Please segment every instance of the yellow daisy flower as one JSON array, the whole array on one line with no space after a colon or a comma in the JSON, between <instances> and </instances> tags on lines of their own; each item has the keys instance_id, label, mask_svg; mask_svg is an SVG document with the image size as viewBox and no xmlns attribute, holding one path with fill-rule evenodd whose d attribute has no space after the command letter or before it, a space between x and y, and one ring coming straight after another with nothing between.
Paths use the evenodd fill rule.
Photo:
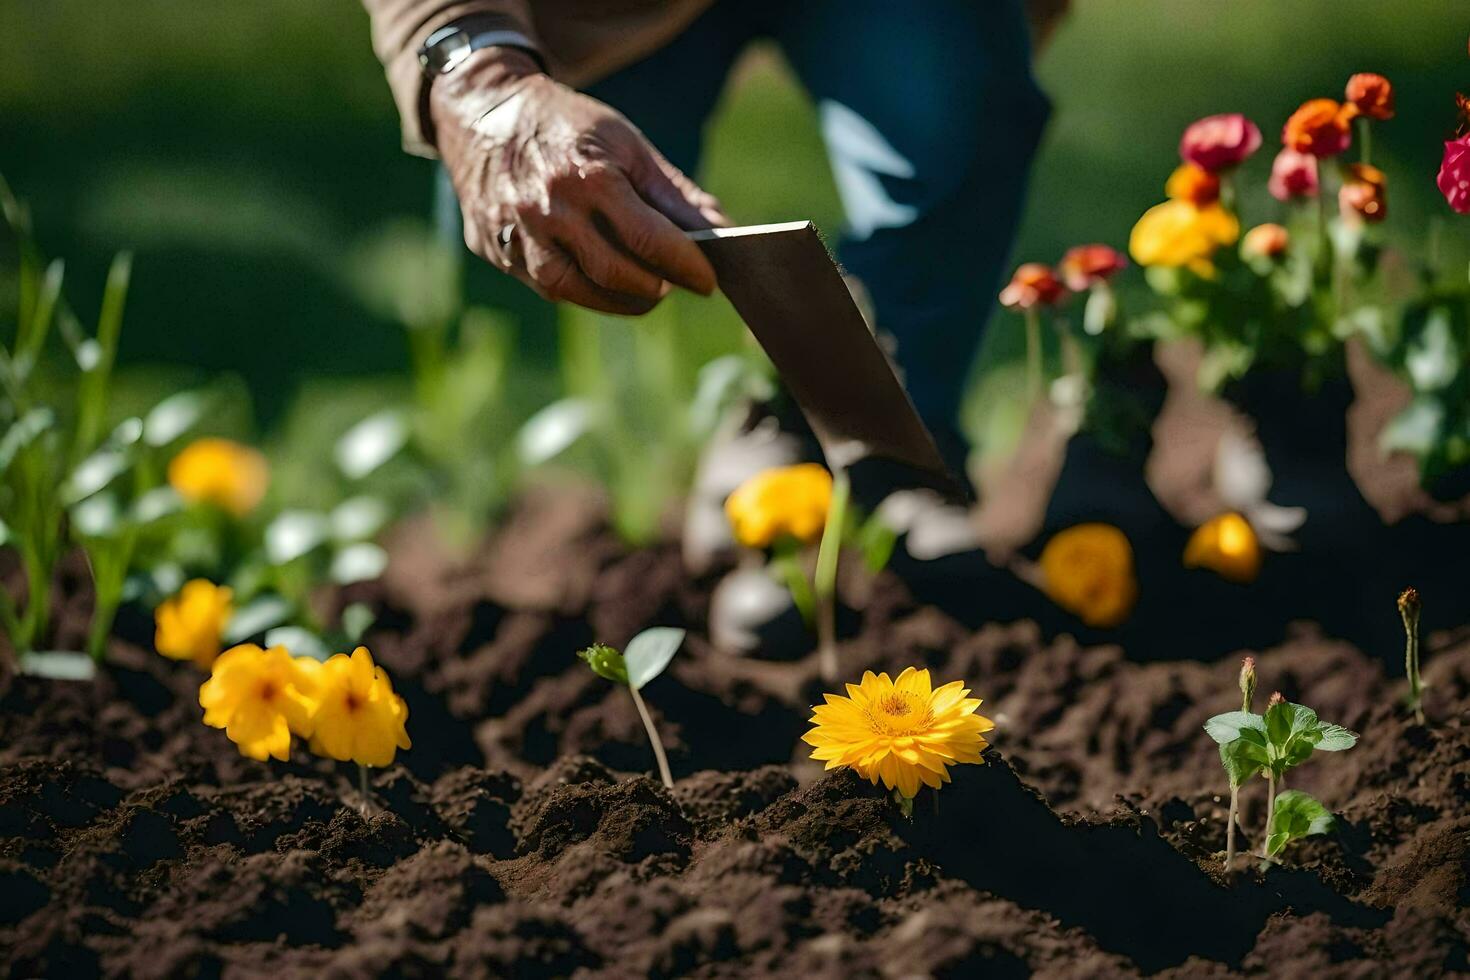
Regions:
<instances>
[{"instance_id":1,"label":"yellow daisy flower","mask_svg":"<svg viewBox=\"0 0 1470 980\"><path fill-rule=\"evenodd\" d=\"M233 613L232 590L203 579L195 579L185 583L177 594L161 603L155 611L156 630L155 645L160 654L176 660L192 660L202 668L208 669L219 655L223 631Z\"/></svg>"},{"instance_id":2,"label":"yellow daisy flower","mask_svg":"<svg viewBox=\"0 0 1470 980\"><path fill-rule=\"evenodd\" d=\"M766 470L746 480L726 500L725 509L735 537L740 544L752 548L766 548L784 535L805 544L815 543L823 533L833 492L833 476L823 467L812 462Z\"/></svg>"},{"instance_id":3,"label":"yellow daisy flower","mask_svg":"<svg viewBox=\"0 0 1470 980\"><path fill-rule=\"evenodd\" d=\"M167 473L168 482L180 496L191 503L204 502L217 506L237 516L243 516L255 508L264 496L269 480L269 470L264 456L256 450L230 440L219 438L202 438L191 443L179 452L170 462Z\"/></svg>"},{"instance_id":4,"label":"yellow daisy flower","mask_svg":"<svg viewBox=\"0 0 1470 980\"><path fill-rule=\"evenodd\" d=\"M382 767L392 764L397 749L410 749L411 743L406 731L407 709L404 699L394 693L390 678L381 667L376 666L369 651L359 645L352 655L336 654L319 667L320 699L315 715L311 749L318 754L341 761L352 761L364 766Z\"/></svg>"},{"instance_id":5,"label":"yellow daisy flower","mask_svg":"<svg viewBox=\"0 0 1470 980\"><path fill-rule=\"evenodd\" d=\"M272 757L285 762L289 757L292 734L306 738L312 731L312 715L316 708L316 662L310 658L293 658L283 645L266 650L254 644L245 644L226 650L214 663L211 676L200 688L199 699L206 725L224 729L243 755L262 761Z\"/></svg>"},{"instance_id":6,"label":"yellow daisy flower","mask_svg":"<svg viewBox=\"0 0 1470 980\"><path fill-rule=\"evenodd\" d=\"M815 747L811 758L825 762L827 770L848 766L875 785L881 779L885 787L911 799L923 784L938 790L950 778L946 767L959 763L982 764L981 754L988 744L982 734L994 728L992 720L975 714L982 700L969 698L970 691L958 680L932 690L929 671L907 667L894 681L885 673L865 672L860 684L846 684L847 696L824 694L825 704L814 707L810 720L815 726L802 740Z\"/></svg>"},{"instance_id":7,"label":"yellow daisy flower","mask_svg":"<svg viewBox=\"0 0 1470 980\"><path fill-rule=\"evenodd\" d=\"M1150 208L1136 223L1130 235L1129 252L1141 266L1187 267L1200 276L1212 278L1215 271L1212 258L1218 247L1234 244L1239 236L1239 221L1234 215L1217 203L1199 206L1187 200L1170 200Z\"/></svg>"}]
</instances>

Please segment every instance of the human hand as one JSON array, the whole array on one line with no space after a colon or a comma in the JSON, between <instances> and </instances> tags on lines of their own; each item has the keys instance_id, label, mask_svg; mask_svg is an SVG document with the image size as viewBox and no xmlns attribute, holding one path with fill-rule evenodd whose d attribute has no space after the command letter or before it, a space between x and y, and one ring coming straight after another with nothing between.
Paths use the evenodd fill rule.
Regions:
<instances>
[{"instance_id":1,"label":"human hand","mask_svg":"<svg viewBox=\"0 0 1470 980\"><path fill-rule=\"evenodd\" d=\"M460 202L468 248L522 281L544 297L615 314L640 314L652 309L674 284L707 295L716 287L715 275L707 259L682 231L730 224L717 201L666 160L622 114L543 75L529 56L515 49L491 48L479 52L432 84L430 106L440 152Z\"/></svg>"}]
</instances>

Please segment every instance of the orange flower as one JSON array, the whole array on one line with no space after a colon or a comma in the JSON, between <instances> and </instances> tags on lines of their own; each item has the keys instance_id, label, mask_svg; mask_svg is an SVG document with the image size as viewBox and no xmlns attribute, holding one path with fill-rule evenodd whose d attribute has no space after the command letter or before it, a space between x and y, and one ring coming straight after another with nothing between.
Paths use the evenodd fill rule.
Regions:
<instances>
[{"instance_id":1,"label":"orange flower","mask_svg":"<svg viewBox=\"0 0 1470 980\"><path fill-rule=\"evenodd\" d=\"M1220 188L1219 177L1194 163L1186 162L1175 169L1166 183L1165 190L1166 196L1173 200L1186 201L1202 207L1218 200Z\"/></svg>"},{"instance_id":2,"label":"orange flower","mask_svg":"<svg viewBox=\"0 0 1470 980\"><path fill-rule=\"evenodd\" d=\"M1050 267L1041 263L1026 263L1017 268L1010 282L1000 294L999 301L1006 308L1016 310L1028 310L1040 305L1054 305L1066 297L1066 290Z\"/></svg>"},{"instance_id":3,"label":"orange flower","mask_svg":"<svg viewBox=\"0 0 1470 980\"><path fill-rule=\"evenodd\" d=\"M1393 118L1395 111L1394 90L1388 79L1376 73L1359 73L1352 76L1347 83L1345 93L1346 100L1354 106L1359 114L1373 119L1384 120Z\"/></svg>"},{"instance_id":4,"label":"orange flower","mask_svg":"<svg viewBox=\"0 0 1470 980\"><path fill-rule=\"evenodd\" d=\"M1340 211L1345 218L1374 223L1384 220L1387 215L1386 186L1386 176L1381 170L1368 164L1354 163L1347 166L1339 196Z\"/></svg>"},{"instance_id":5,"label":"orange flower","mask_svg":"<svg viewBox=\"0 0 1470 980\"><path fill-rule=\"evenodd\" d=\"M1054 535L1044 547L1039 560L1044 592L1058 605L1078 616L1087 626L1106 629L1119 626L1130 614L1139 595L1131 546L1123 532L1113 526L1099 523L1086 523L1067 528Z\"/></svg>"},{"instance_id":6,"label":"orange flower","mask_svg":"<svg viewBox=\"0 0 1470 980\"><path fill-rule=\"evenodd\" d=\"M1073 247L1067 251L1057 266L1068 289L1078 292L1108 281L1118 272L1127 266L1127 260L1116 250L1106 244L1087 244Z\"/></svg>"},{"instance_id":7,"label":"orange flower","mask_svg":"<svg viewBox=\"0 0 1470 980\"><path fill-rule=\"evenodd\" d=\"M1307 101L1288 119L1283 129L1282 142L1287 148L1319 158L1330 157L1344 152L1351 143L1351 121L1359 110L1351 103L1342 106L1333 99L1320 98Z\"/></svg>"},{"instance_id":8,"label":"orange flower","mask_svg":"<svg viewBox=\"0 0 1470 980\"><path fill-rule=\"evenodd\" d=\"M1273 259L1284 253L1289 243L1289 233L1285 227L1274 223L1264 223L1249 230L1242 240L1240 249L1242 257L1248 259L1256 258Z\"/></svg>"}]
</instances>

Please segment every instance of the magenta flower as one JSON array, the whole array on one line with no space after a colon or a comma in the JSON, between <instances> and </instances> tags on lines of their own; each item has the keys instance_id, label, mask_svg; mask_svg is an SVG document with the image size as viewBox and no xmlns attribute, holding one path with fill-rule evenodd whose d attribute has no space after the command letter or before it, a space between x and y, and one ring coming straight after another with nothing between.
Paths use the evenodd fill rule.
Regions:
<instances>
[{"instance_id":1,"label":"magenta flower","mask_svg":"<svg viewBox=\"0 0 1470 980\"><path fill-rule=\"evenodd\" d=\"M1191 124L1185 131L1180 142L1179 151L1182 159L1195 164L1208 172L1215 173L1240 164L1260 147L1263 138L1259 128L1242 114L1234 113L1205 117Z\"/></svg>"},{"instance_id":2,"label":"magenta flower","mask_svg":"<svg viewBox=\"0 0 1470 980\"><path fill-rule=\"evenodd\" d=\"M1290 149L1282 149L1274 159L1268 189L1272 196L1283 202L1299 198L1314 197L1319 193L1319 176L1317 157Z\"/></svg>"},{"instance_id":3,"label":"magenta flower","mask_svg":"<svg viewBox=\"0 0 1470 980\"><path fill-rule=\"evenodd\" d=\"M1452 209L1460 214L1470 214L1470 134L1454 140L1446 141L1443 159L1437 179L1437 185Z\"/></svg>"}]
</instances>

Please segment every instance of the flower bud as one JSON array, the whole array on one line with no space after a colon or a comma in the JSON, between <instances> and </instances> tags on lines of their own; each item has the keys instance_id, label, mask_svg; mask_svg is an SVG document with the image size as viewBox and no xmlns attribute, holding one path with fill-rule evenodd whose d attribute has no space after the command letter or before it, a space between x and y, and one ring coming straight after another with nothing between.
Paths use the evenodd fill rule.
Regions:
<instances>
[{"instance_id":1,"label":"flower bud","mask_svg":"<svg viewBox=\"0 0 1470 980\"><path fill-rule=\"evenodd\" d=\"M1218 200L1220 193L1220 180L1215 174L1191 162L1185 162L1174 170L1166 182L1165 189L1166 196L1172 200L1185 201L1202 207Z\"/></svg>"},{"instance_id":2,"label":"flower bud","mask_svg":"<svg viewBox=\"0 0 1470 980\"><path fill-rule=\"evenodd\" d=\"M1397 600L1398 608L1407 630L1417 628L1422 607L1420 595L1414 587L1407 587L1399 596Z\"/></svg>"},{"instance_id":3,"label":"flower bud","mask_svg":"<svg viewBox=\"0 0 1470 980\"><path fill-rule=\"evenodd\" d=\"M1267 707L1285 703L1285 699L1280 691L1275 691L1270 696Z\"/></svg>"},{"instance_id":4,"label":"flower bud","mask_svg":"<svg viewBox=\"0 0 1470 980\"><path fill-rule=\"evenodd\" d=\"M1239 677L1239 686L1242 696L1242 710L1246 711L1250 710L1257 681L1255 666L1255 657L1248 656L1243 659Z\"/></svg>"}]
</instances>

